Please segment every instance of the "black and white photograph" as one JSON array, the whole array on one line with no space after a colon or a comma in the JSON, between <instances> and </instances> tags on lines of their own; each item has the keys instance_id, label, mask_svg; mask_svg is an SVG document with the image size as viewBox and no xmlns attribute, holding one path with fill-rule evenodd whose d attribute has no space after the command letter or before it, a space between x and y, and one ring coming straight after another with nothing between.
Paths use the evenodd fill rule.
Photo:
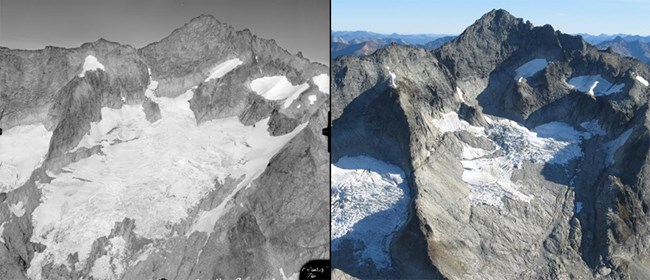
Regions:
<instances>
[{"instance_id":1,"label":"black and white photograph","mask_svg":"<svg viewBox=\"0 0 650 280\"><path fill-rule=\"evenodd\" d=\"M60 1L0 0L0 222L0 279L298 279L302 265L312 260L329 259L330 235L328 138L321 131L328 126L329 94L329 1L312 0L234 1L177 0L109 1L64 0Z\"/></svg>"}]
</instances>

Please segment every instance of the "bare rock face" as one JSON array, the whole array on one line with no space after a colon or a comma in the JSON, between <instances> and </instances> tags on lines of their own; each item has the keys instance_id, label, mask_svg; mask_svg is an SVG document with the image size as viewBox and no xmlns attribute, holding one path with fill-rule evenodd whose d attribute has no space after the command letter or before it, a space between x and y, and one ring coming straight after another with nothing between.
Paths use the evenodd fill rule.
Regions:
<instances>
[{"instance_id":1,"label":"bare rock face","mask_svg":"<svg viewBox=\"0 0 650 280\"><path fill-rule=\"evenodd\" d=\"M20 137L12 131L37 131L34 136L47 145L36 168L24 183L11 188L0 197L0 279L232 279L237 278L264 279L293 277L308 260L329 258L329 221L327 196L329 153L321 129L327 126L327 107L329 95L318 90L312 77L330 72L326 66L289 53L272 41L256 37L247 30L239 31L204 14L174 31L167 37L139 50L102 39L71 49L51 47L34 51L0 49L0 125L5 132L1 137ZM308 84L288 105L282 100L270 100L252 90L250 84L254 79L284 75L292 85ZM242 63L215 78L207 79L216 66L236 58Z\"/></svg>"},{"instance_id":2,"label":"bare rock face","mask_svg":"<svg viewBox=\"0 0 650 280\"><path fill-rule=\"evenodd\" d=\"M646 238L648 232L646 163L649 150L647 116L649 87L642 82L650 73L646 64L592 47L576 37L560 33L548 25L537 27L502 10L494 10L483 16L452 41L433 51L412 47L392 45L364 57L342 57L334 61L332 96L333 127L332 162L344 156L367 155L398 166L405 171L412 196L409 219L391 243L392 269L396 274L406 278L489 279L540 278L544 279L605 277L614 279L647 278L646 266L649 253ZM355 277L368 277L377 271L347 269L333 266ZM548 143L539 148L533 143ZM576 81L586 81L586 88Z\"/></svg>"}]
</instances>

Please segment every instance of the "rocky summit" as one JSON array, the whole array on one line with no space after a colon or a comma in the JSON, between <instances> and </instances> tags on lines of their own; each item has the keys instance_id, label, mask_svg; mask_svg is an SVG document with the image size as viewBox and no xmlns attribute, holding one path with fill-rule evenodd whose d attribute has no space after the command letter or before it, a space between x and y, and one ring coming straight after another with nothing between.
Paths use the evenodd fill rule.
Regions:
<instances>
[{"instance_id":1,"label":"rocky summit","mask_svg":"<svg viewBox=\"0 0 650 280\"><path fill-rule=\"evenodd\" d=\"M338 58L332 64L332 170L342 169L333 179L332 205L347 211L333 212L333 228L341 231L333 241L332 256L336 276L343 278L492 279L650 279L650 177L650 114L648 110L650 67L640 61L591 46L580 37L560 33L550 25L536 26L503 10L493 10L481 17L458 37L434 50L407 46L391 45L367 56ZM399 195L408 199L407 203L388 203L374 210L362 207L365 203L347 194L346 186L379 185L374 194L396 189L402 178L409 188ZM375 232L382 225L389 227L388 233L374 239L358 238L359 231ZM353 173L355 169L368 171L361 175Z\"/></svg>"},{"instance_id":2,"label":"rocky summit","mask_svg":"<svg viewBox=\"0 0 650 280\"><path fill-rule=\"evenodd\" d=\"M326 66L289 53L270 40L257 37L248 30L238 31L208 15L202 15L174 31L165 38L140 49L102 39L73 48L46 47L40 50L0 49L0 189L0 279L9 279L280 279L297 276L301 266L309 260L329 258L329 222L327 192L329 165L326 139L320 133L327 124L327 105L329 101L329 70Z\"/></svg>"}]
</instances>

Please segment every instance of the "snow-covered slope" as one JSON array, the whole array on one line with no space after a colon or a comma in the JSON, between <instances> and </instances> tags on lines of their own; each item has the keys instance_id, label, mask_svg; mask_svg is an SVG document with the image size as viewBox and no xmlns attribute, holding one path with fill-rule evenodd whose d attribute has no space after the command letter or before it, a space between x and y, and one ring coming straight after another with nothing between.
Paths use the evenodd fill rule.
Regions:
<instances>
[{"instance_id":1,"label":"snow-covered slope","mask_svg":"<svg viewBox=\"0 0 650 280\"><path fill-rule=\"evenodd\" d=\"M47 130L42 124L34 124L18 126L5 130L0 138L0 192L8 192L24 184L31 175L32 171L38 167L47 153L52 132Z\"/></svg>"},{"instance_id":2,"label":"snow-covered slope","mask_svg":"<svg viewBox=\"0 0 650 280\"><path fill-rule=\"evenodd\" d=\"M264 77L253 80L250 85L251 89L261 96L269 100L285 100L283 107L286 108L295 100L299 97L301 93L308 89L309 85L306 83L294 86L285 76L274 76L270 77Z\"/></svg>"},{"instance_id":3,"label":"snow-covered slope","mask_svg":"<svg viewBox=\"0 0 650 280\"><path fill-rule=\"evenodd\" d=\"M154 123L148 123L140 105L124 106L120 109L102 108L102 121L93 124L89 134L84 137L80 147L103 146L102 152L69 165L59 174L49 174L53 179L50 183L38 185L44 194L42 203L33 211L34 231L33 242L38 242L47 246L44 252L36 253L30 276L40 278L40 267L46 263L67 264L67 255L77 252L81 261L87 258L94 240L110 232L115 223L127 217L136 220L136 234L151 239L166 237L170 232L168 225L177 223L187 217L188 212L203 197L214 188L214 180L223 181L227 176L246 177L232 193L223 198L218 207L201 215L188 235L195 230L210 232L225 208L230 206L232 196L262 172L272 156L301 130L306 124L300 126L290 133L279 137L270 136L268 132L268 118L260 121L254 126L245 126L235 118L214 120L198 125L188 103L194 92L190 90L175 98L151 96L160 107L162 119Z\"/></svg>"}]
</instances>

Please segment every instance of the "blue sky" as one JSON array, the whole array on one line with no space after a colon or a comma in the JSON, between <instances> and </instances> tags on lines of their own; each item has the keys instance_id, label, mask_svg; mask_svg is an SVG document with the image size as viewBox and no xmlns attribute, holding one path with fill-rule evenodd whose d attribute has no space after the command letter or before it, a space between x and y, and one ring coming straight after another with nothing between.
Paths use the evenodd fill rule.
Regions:
<instances>
[{"instance_id":1,"label":"blue sky","mask_svg":"<svg viewBox=\"0 0 650 280\"><path fill-rule=\"evenodd\" d=\"M332 0L332 31L347 31L362 30L385 33L418 34L422 33L437 34L459 34L483 14L495 8L504 8L515 16L529 20L535 25L549 24L565 33L613 34L618 33L645 35L650 35L650 0L556 0L544 1L522 0L499 0L493 1L473 0L444 1L434 0Z\"/></svg>"}]
</instances>

